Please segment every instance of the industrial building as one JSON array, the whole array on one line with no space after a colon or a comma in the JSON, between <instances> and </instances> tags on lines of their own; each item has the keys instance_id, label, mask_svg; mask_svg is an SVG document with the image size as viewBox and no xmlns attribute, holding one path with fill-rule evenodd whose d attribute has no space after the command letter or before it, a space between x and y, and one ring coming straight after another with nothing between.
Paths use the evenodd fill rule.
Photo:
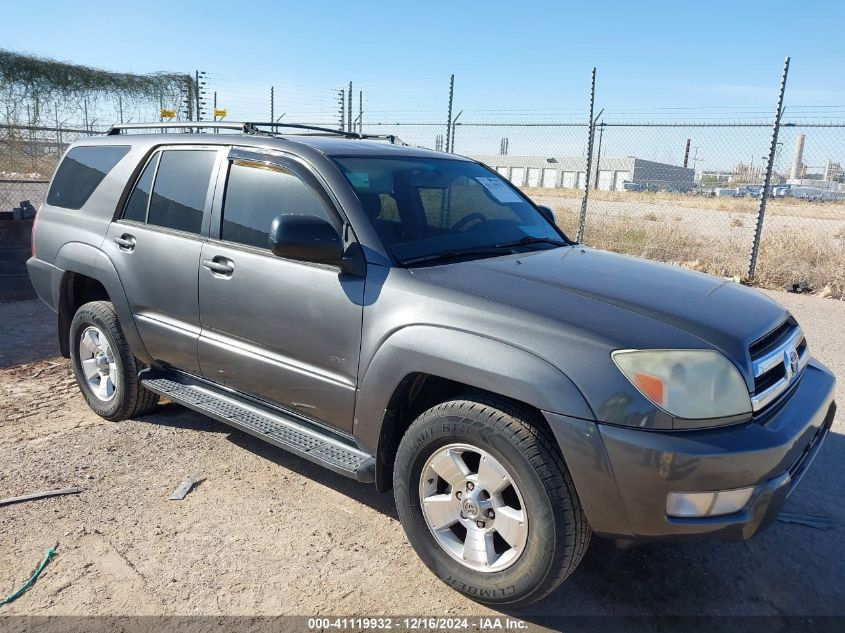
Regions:
<instances>
[{"instance_id":1,"label":"industrial building","mask_svg":"<svg viewBox=\"0 0 845 633\"><path fill-rule=\"evenodd\" d=\"M591 189L610 191L637 190L668 190L687 191L694 187L694 169L631 157L600 156L593 166ZM475 155L471 157L489 166L517 186L583 189L586 181L586 161L585 157L492 155Z\"/></svg>"},{"instance_id":2,"label":"industrial building","mask_svg":"<svg viewBox=\"0 0 845 633\"><path fill-rule=\"evenodd\" d=\"M790 187L788 195L799 197L840 200L845 192L845 174L839 162L828 159L825 165L823 174L809 174L807 166L804 162L804 153L806 138L805 134L797 134L796 136L790 175L786 182Z\"/></svg>"}]
</instances>

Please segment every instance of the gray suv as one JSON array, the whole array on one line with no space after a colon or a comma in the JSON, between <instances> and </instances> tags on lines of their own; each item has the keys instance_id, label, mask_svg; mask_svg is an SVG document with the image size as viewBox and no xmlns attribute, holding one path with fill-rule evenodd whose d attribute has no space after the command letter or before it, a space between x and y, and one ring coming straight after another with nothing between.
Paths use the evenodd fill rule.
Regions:
<instances>
[{"instance_id":1,"label":"gray suv","mask_svg":"<svg viewBox=\"0 0 845 633\"><path fill-rule=\"evenodd\" d=\"M71 147L57 169L34 230L30 277L41 299L57 312L61 353L70 358L82 394L97 415L116 421L149 413L161 396L385 492L392 487L406 536L427 566L448 585L482 603L517 606L542 598L574 572L593 534L625 541L714 537L746 540L771 522L818 452L834 418L834 376L810 355L802 329L782 306L758 292L726 280L574 244L554 223L554 217L489 168L469 159L347 133L292 125L199 123L195 133L176 133L166 125L115 127L103 137L84 139Z\"/></svg>"}]
</instances>

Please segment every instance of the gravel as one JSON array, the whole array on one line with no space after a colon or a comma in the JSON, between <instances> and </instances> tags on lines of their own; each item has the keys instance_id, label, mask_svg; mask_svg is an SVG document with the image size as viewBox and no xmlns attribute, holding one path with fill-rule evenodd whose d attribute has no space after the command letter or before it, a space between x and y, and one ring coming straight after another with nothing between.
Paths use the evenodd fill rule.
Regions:
<instances>
[{"instance_id":1,"label":"gravel","mask_svg":"<svg viewBox=\"0 0 845 633\"><path fill-rule=\"evenodd\" d=\"M4 594L24 581L50 545L59 542L58 553L32 589L2 612L6 614L142 615L146 614L447 615L496 613L460 596L435 579L411 551L396 517L391 495L343 478L183 408L165 403L143 419L115 424L101 420L89 410L73 384L68 362L58 357L53 316L36 301L0 305L0 420L0 497L78 485L83 493L0 508L0 593ZM840 459L845 443L841 414L819 457L786 507L791 511L832 517L834 529L827 531L778 522L757 538L741 543L708 542L651 544L624 551L596 538L577 572L543 603L511 614L528 619L563 614L703 614L816 615L845 614L845 506L845 463ZM845 375L845 302L770 292L793 312L805 328L813 353L841 376ZM202 479L182 501L168 501L168 496L188 473ZM844 402L841 382L836 394Z\"/></svg>"}]
</instances>

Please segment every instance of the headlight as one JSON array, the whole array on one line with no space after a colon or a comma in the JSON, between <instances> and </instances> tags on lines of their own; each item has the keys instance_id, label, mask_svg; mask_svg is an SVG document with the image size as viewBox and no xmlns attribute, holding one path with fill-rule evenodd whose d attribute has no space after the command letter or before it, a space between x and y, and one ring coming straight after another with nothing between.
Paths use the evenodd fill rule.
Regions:
<instances>
[{"instance_id":1,"label":"headlight","mask_svg":"<svg viewBox=\"0 0 845 633\"><path fill-rule=\"evenodd\" d=\"M737 368L720 353L712 350L619 350L612 353L612 357L617 366L631 383L651 402L675 417L686 419L701 419L734 416L752 412L748 389Z\"/></svg>"}]
</instances>

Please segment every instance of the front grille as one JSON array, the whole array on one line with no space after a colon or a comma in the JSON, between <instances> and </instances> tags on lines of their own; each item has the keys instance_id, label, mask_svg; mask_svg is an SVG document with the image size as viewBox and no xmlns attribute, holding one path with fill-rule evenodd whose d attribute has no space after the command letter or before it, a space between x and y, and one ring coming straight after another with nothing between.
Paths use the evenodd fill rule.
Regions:
<instances>
[{"instance_id":1,"label":"front grille","mask_svg":"<svg viewBox=\"0 0 845 633\"><path fill-rule=\"evenodd\" d=\"M808 356L807 344L801 331L794 319L791 317L752 343L749 348L754 374L754 393L752 399L753 411L759 413L777 400L794 383L794 379L806 363Z\"/></svg>"},{"instance_id":2,"label":"front grille","mask_svg":"<svg viewBox=\"0 0 845 633\"><path fill-rule=\"evenodd\" d=\"M749 345L749 352L753 361L777 346L797 325L796 321L791 317L769 332Z\"/></svg>"},{"instance_id":3,"label":"front grille","mask_svg":"<svg viewBox=\"0 0 845 633\"><path fill-rule=\"evenodd\" d=\"M782 379L786 374L785 365L781 363L775 366L774 368L760 376L755 378L755 393L761 393Z\"/></svg>"}]
</instances>

